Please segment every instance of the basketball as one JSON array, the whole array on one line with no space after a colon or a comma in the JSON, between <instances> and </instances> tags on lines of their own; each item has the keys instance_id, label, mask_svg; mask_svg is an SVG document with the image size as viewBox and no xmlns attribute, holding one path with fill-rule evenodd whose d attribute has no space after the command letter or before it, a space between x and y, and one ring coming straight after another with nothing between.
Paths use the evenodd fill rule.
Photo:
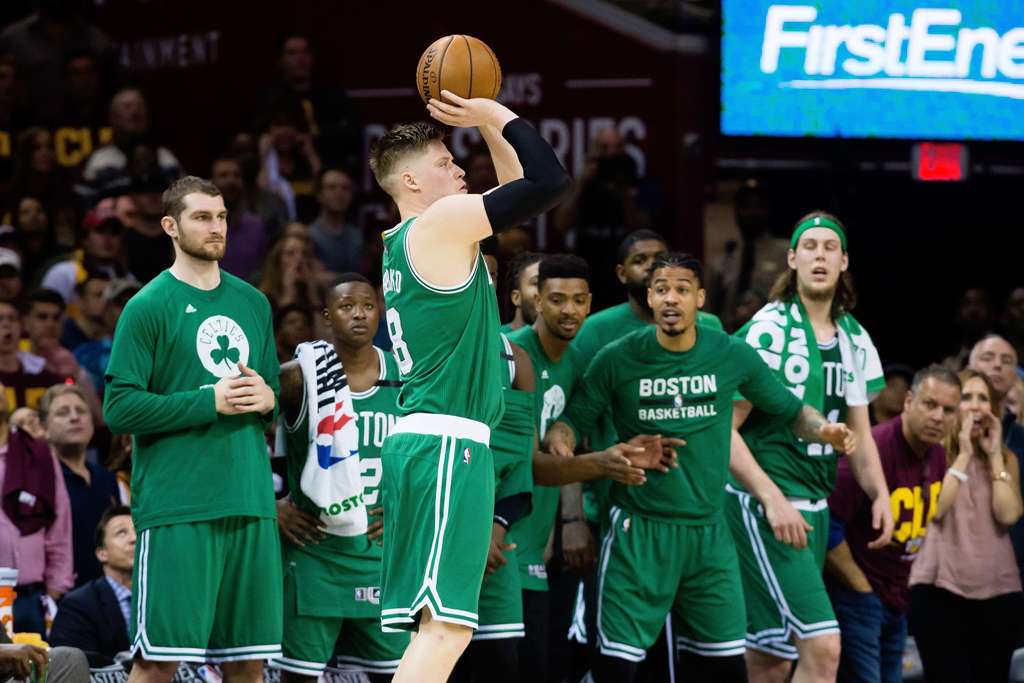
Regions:
<instances>
[{"instance_id":1,"label":"basketball","mask_svg":"<svg viewBox=\"0 0 1024 683\"><path fill-rule=\"evenodd\" d=\"M422 99L426 103L430 98L441 99L441 90L447 90L463 98L481 97L495 99L499 93L501 82L501 70L494 52L481 40L468 35L449 35L436 40L424 51L417 66L416 85Z\"/></svg>"}]
</instances>

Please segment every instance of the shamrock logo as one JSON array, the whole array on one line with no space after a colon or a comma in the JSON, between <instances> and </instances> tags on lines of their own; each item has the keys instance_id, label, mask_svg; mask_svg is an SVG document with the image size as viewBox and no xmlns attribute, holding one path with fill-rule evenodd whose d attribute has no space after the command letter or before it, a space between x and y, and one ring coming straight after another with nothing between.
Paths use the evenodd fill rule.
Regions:
<instances>
[{"instance_id":1,"label":"shamrock logo","mask_svg":"<svg viewBox=\"0 0 1024 683\"><path fill-rule=\"evenodd\" d=\"M222 364L229 368L237 364L240 358L240 353L238 349L230 346L229 338L225 335L219 335L215 338L219 347L211 350L210 355L211 359L215 365Z\"/></svg>"}]
</instances>

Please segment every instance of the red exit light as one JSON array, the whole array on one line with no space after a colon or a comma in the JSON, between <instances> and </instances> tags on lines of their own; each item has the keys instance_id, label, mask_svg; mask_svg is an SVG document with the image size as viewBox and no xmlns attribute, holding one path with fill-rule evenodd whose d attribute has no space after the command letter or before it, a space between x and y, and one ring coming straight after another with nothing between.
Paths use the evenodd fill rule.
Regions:
<instances>
[{"instance_id":1,"label":"red exit light","mask_svg":"<svg viewBox=\"0 0 1024 683\"><path fill-rule=\"evenodd\" d=\"M923 181L962 181L966 179L968 166L967 161L967 148L961 143L943 143L923 142L914 146L913 157L914 178Z\"/></svg>"}]
</instances>

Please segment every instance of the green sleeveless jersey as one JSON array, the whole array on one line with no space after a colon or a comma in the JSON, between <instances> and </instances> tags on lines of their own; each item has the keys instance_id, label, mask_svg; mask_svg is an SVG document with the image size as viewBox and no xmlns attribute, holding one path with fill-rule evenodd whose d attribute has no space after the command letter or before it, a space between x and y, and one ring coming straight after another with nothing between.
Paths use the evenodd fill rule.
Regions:
<instances>
[{"instance_id":1,"label":"green sleeveless jersey","mask_svg":"<svg viewBox=\"0 0 1024 683\"><path fill-rule=\"evenodd\" d=\"M582 377L586 366L586 359L571 345L557 363L547 356L533 327L525 326L508 335L511 341L523 347L533 363L536 382L535 405L538 438L542 439L549 425L560 417ZM554 524L560 496L560 487L533 485L531 512L512 525L510 535L517 546L517 551L523 588L531 590L547 590L547 577L543 560L544 550Z\"/></svg>"},{"instance_id":2,"label":"green sleeveless jersey","mask_svg":"<svg viewBox=\"0 0 1024 683\"><path fill-rule=\"evenodd\" d=\"M533 394L511 388L515 378L516 365L512 349L505 334L500 334L499 356L505 369L501 374L505 400L505 410L499 423L491 432L491 443L495 473L495 501L532 490L532 460L534 429L534 403Z\"/></svg>"},{"instance_id":3,"label":"green sleeveless jersey","mask_svg":"<svg viewBox=\"0 0 1024 683\"><path fill-rule=\"evenodd\" d=\"M397 401L401 382L396 361L392 355L376 347L381 369L377 382L365 392L352 392L353 405L359 433L359 455L363 485L363 501L368 510L380 505L380 486L382 475L380 452L384 441L398 420ZM284 441L290 497L297 507L316 516L318 508L302 493L300 485L301 473L306 461L310 444L307 406L304 389L302 406L294 422L284 426ZM359 554L378 558L382 557L382 548L363 537L339 537L328 534L319 544L305 546L308 552Z\"/></svg>"},{"instance_id":4,"label":"green sleeveless jersey","mask_svg":"<svg viewBox=\"0 0 1024 683\"><path fill-rule=\"evenodd\" d=\"M827 498L834 487L837 473L838 457L830 445L804 442L793 434L789 424L754 408L741 430L741 434L761 467L786 496L816 500ZM825 344L817 344L821 355L825 390L823 413L830 422L845 422L848 410L846 402L846 378L843 368L837 337Z\"/></svg>"},{"instance_id":5,"label":"green sleeveless jersey","mask_svg":"<svg viewBox=\"0 0 1024 683\"><path fill-rule=\"evenodd\" d=\"M403 383L398 406L403 415L417 412L452 415L481 422L492 428L499 422L503 411L502 360L494 351L500 344L498 335L499 319L496 296L482 257L478 252L471 274L463 284L445 288L433 286L418 275L408 253L408 234L416 218L411 218L384 233L383 278L387 326Z\"/></svg>"},{"instance_id":6,"label":"green sleeveless jersey","mask_svg":"<svg viewBox=\"0 0 1024 683\"><path fill-rule=\"evenodd\" d=\"M604 347L594 358L561 419L579 435L589 433L600 417L610 410L617 435L624 441L642 433L682 438L687 444L676 448L679 466L666 473L650 470L642 487L611 483L610 501L627 511L667 522L688 525L707 525L719 519L724 502L726 477L729 463L733 395L737 389L768 414L779 415L782 421L792 421L801 408L801 402L780 383L757 353L745 343L721 332L698 325L696 344L688 351L676 352L665 349L656 338L657 326L647 325Z\"/></svg>"}]
</instances>

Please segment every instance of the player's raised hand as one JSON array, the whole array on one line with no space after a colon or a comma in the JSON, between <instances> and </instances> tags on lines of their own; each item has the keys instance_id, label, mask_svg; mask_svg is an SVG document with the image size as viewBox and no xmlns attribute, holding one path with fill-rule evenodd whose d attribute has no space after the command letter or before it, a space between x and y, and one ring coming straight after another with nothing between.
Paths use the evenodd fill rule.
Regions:
<instances>
[{"instance_id":1,"label":"player's raised hand","mask_svg":"<svg viewBox=\"0 0 1024 683\"><path fill-rule=\"evenodd\" d=\"M819 432L822 439L836 450L845 453L849 453L855 450L857 442L856 434L844 423L830 423L821 426Z\"/></svg>"},{"instance_id":2,"label":"player's raised hand","mask_svg":"<svg viewBox=\"0 0 1024 683\"><path fill-rule=\"evenodd\" d=\"M447 90L441 90L442 100L431 98L427 104L427 108L431 116L441 122L454 127L477 127L487 125L493 126L500 131L504 125L517 116L503 105L495 100L487 98L464 99Z\"/></svg>"},{"instance_id":3,"label":"player's raised hand","mask_svg":"<svg viewBox=\"0 0 1024 683\"><path fill-rule=\"evenodd\" d=\"M238 368L242 376L231 380L225 395L226 401L239 412L244 413L254 412L259 414L263 414L273 410L275 401L274 395L272 390L258 373L239 362Z\"/></svg>"},{"instance_id":4,"label":"player's raised hand","mask_svg":"<svg viewBox=\"0 0 1024 683\"><path fill-rule=\"evenodd\" d=\"M646 471L633 463L627 454L631 454L641 458L646 451L643 447L626 444L616 444L596 454L599 463L602 469L604 477L625 485L643 485L646 481Z\"/></svg>"}]
</instances>

